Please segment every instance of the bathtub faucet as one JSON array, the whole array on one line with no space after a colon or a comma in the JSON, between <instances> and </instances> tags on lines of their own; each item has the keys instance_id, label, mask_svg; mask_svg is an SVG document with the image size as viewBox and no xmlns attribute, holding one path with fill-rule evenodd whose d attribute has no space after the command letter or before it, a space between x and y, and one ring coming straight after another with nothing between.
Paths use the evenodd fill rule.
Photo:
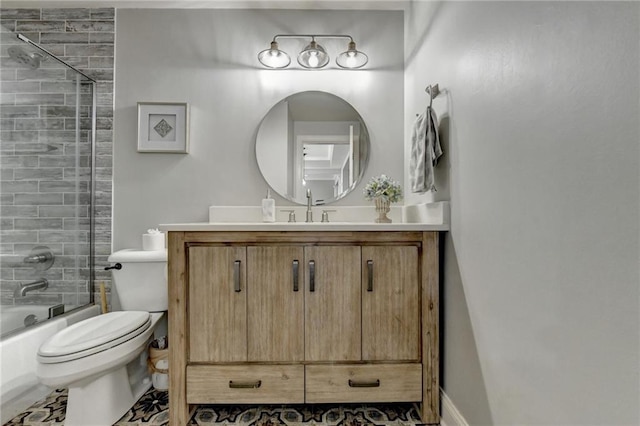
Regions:
<instances>
[{"instance_id":1,"label":"bathtub faucet","mask_svg":"<svg viewBox=\"0 0 640 426\"><path fill-rule=\"evenodd\" d=\"M21 283L16 286L14 293L14 297L24 297L29 292L37 290L42 290L48 288L48 280L43 278L41 279L30 283L24 284Z\"/></svg>"}]
</instances>

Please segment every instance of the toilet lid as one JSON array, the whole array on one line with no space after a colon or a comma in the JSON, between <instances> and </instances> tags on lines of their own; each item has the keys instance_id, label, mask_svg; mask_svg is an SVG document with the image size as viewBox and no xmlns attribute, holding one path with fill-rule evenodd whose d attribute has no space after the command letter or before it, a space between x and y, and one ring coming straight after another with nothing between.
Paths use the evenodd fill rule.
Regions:
<instances>
[{"instance_id":1,"label":"toilet lid","mask_svg":"<svg viewBox=\"0 0 640 426\"><path fill-rule=\"evenodd\" d=\"M149 328L151 324L149 312L135 311L117 311L90 318L67 327L45 341L38 350L38 358L41 362L48 363L62 362L80 358L114 347L139 335Z\"/></svg>"}]
</instances>

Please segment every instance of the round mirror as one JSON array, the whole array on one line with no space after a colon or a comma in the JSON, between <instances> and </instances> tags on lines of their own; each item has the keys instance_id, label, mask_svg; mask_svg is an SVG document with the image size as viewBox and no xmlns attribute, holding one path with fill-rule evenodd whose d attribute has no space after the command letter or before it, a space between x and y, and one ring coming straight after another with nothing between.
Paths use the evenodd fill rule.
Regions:
<instances>
[{"instance_id":1,"label":"round mirror","mask_svg":"<svg viewBox=\"0 0 640 426\"><path fill-rule=\"evenodd\" d=\"M262 121L258 130L256 140L256 155L259 168L266 181L274 191L286 199L301 204L307 204L307 189L311 192L313 205L322 205L338 200L353 190L362 177L367 164L369 148L369 139L367 130L363 120L356 110L344 100L332 94L316 91L309 91L294 94L277 103L267 114Z\"/></svg>"}]
</instances>

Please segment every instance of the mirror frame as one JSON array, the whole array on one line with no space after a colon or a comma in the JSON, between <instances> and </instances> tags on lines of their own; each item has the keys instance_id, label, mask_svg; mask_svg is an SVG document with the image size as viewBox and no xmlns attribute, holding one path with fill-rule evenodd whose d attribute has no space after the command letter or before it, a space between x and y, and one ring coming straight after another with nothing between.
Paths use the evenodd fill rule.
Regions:
<instances>
[{"instance_id":1,"label":"mirror frame","mask_svg":"<svg viewBox=\"0 0 640 426\"><path fill-rule=\"evenodd\" d=\"M334 101L339 102L346 108L349 107L353 114L353 116L343 122L353 121L357 121L359 125L359 133L358 137L359 145L358 149L359 157L357 175L353 175L352 183L336 196L322 200L322 202L318 203L314 201L312 205L327 205L335 202L343 198L353 191L361 181L363 177L369 161L369 155L371 147L369 133L367 126L359 112L348 102L335 94L323 91L310 90L310 91L297 92L289 95L275 103L265 115L259 124L255 139L255 156L259 171L265 181L273 191L282 197L294 203L301 205L306 205L306 200L297 199L292 195L296 193L292 189L295 184L295 177L291 177L292 183L287 178L287 189L286 193L275 187L273 182L267 177L270 173L266 173L265 160L261 161L259 144L261 134L266 131L264 126L271 114L278 109L279 105L297 96L302 95L310 96L316 93L326 97L332 97ZM319 135L318 138L322 139L325 135ZM292 149L297 152L296 148L297 144ZM353 140L352 133L349 139ZM329 121L340 121L338 120L326 120ZM293 163L291 166L293 170Z\"/></svg>"}]
</instances>

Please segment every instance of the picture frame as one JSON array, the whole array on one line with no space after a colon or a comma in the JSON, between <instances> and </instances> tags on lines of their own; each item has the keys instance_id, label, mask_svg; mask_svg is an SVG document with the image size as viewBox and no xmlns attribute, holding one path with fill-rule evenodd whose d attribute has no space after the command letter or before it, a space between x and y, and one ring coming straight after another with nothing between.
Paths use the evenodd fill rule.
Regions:
<instances>
[{"instance_id":1,"label":"picture frame","mask_svg":"<svg viewBox=\"0 0 640 426\"><path fill-rule=\"evenodd\" d=\"M149 102L137 102L138 116L138 142L137 151L143 153L188 153L189 137L189 109L187 103Z\"/></svg>"}]
</instances>

